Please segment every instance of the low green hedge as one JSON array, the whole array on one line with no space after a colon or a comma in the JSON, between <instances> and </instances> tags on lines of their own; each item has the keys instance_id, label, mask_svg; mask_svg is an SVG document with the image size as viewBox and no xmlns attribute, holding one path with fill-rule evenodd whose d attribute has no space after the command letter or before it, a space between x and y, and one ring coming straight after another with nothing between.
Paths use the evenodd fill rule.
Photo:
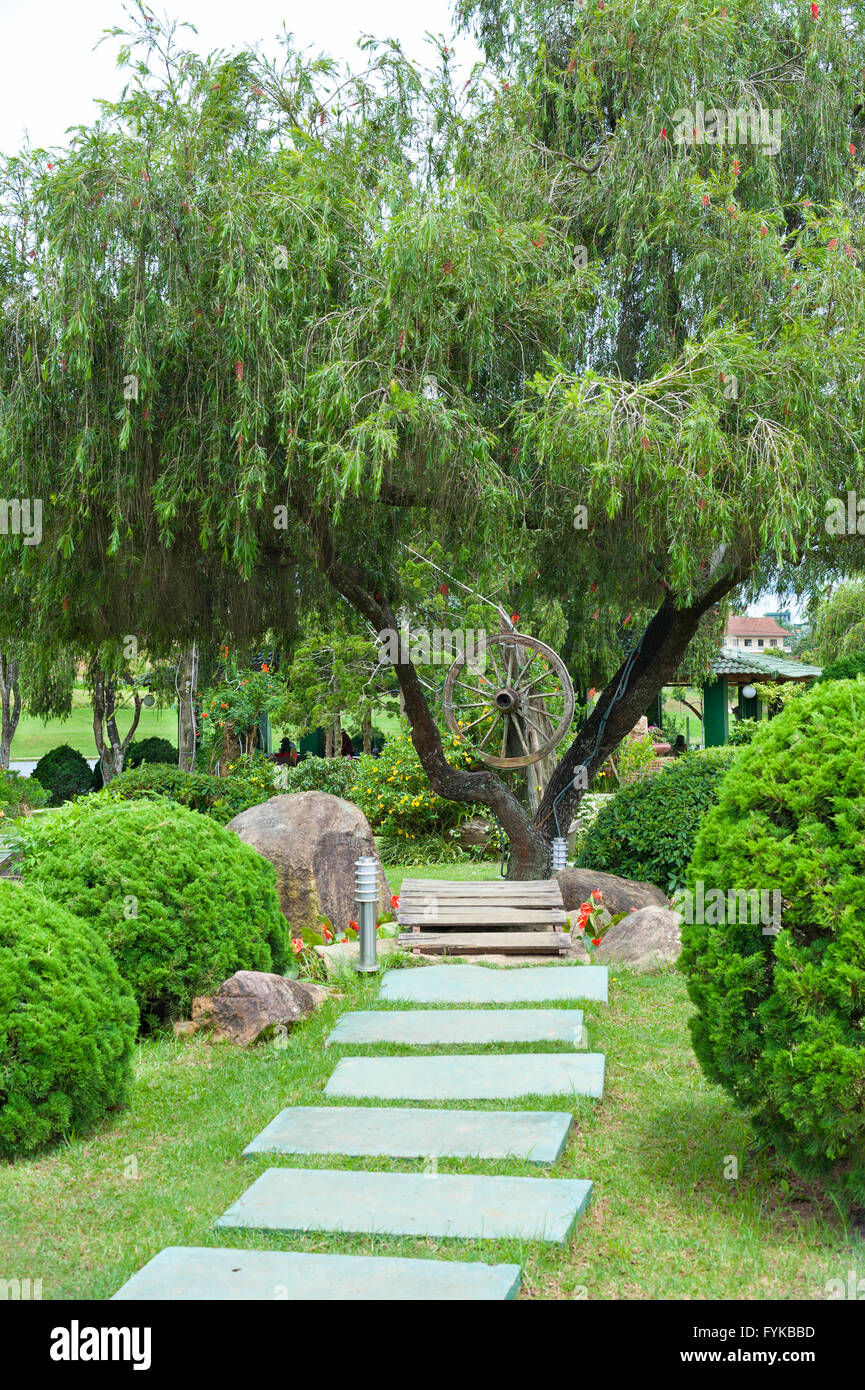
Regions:
<instances>
[{"instance_id":1,"label":"low green hedge","mask_svg":"<svg viewBox=\"0 0 865 1390\"><path fill-rule=\"evenodd\" d=\"M16 771L0 770L0 821L14 818L45 806L49 800L49 793L40 782L31 777L23 777Z\"/></svg>"},{"instance_id":2,"label":"low green hedge","mask_svg":"<svg viewBox=\"0 0 865 1390\"><path fill-rule=\"evenodd\" d=\"M602 809L583 836L575 862L578 867L591 868L629 878L651 882L670 894L683 884L702 821L719 794L720 785L737 752L726 747L690 753L671 761L655 775L621 787Z\"/></svg>"},{"instance_id":3,"label":"low green hedge","mask_svg":"<svg viewBox=\"0 0 865 1390\"><path fill-rule=\"evenodd\" d=\"M246 775L220 777L202 772L184 772L177 768L160 764L144 763L120 774L99 794L100 798L114 802L160 798L166 798L186 808L201 812L224 826L239 813L279 793L265 771L252 770Z\"/></svg>"},{"instance_id":4,"label":"low green hedge","mask_svg":"<svg viewBox=\"0 0 865 1390\"><path fill-rule=\"evenodd\" d=\"M166 800L111 802L99 794L60 813L43 826L37 817L22 831L24 881L56 897L96 929L113 953L122 975L132 985L146 1025L187 1015L192 995L208 993L238 969L283 972L290 960L289 926L279 908L274 866L236 836L204 817Z\"/></svg>"},{"instance_id":5,"label":"low green hedge","mask_svg":"<svg viewBox=\"0 0 865 1390\"><path fill-rule=\"evenodd\" d=\"M36 889L0 879L0 1157L13 1158L32 1153L53 1140L86 1132L111 1109L122 1105L131 1071L139 1015L132 991L122 978L109 950L93 928Z\"/></svg>"}]
</instances>

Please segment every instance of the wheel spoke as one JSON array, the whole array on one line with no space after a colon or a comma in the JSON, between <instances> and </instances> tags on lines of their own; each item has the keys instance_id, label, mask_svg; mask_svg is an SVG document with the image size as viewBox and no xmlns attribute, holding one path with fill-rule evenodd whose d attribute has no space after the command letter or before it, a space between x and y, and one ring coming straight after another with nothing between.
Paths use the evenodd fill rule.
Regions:
<instances>
[{"instance_id":1,"label":"wheel spoke","mask_svg":"<svg viewBox=\"0 0 865 1390\"><path fill-rule=\"evenodd\" d=\"M495 721L492 721L486 733L477 745L476 751L480 751L484 746L496 727Z\"/></svg>"},{"instance_id":2,"label":"wheel spoke","mask_svg":"<svg viewBox=\"0 0 865 1390\"><path fill-rule=\"evenodd\" d=\"M485 713L466 725L460 727L460 734L464 735L467 731L483 721L483 720L489 716Z\"/></svg>"},{"instance_id":3,"label":"wheel spoke","mask_svg":"<svg viewBox=\"0 0 865 1390\"><path fill-rule=\"evenodd\" d=\"M531 654L520 669L515 680L514 684L518 686L526 672L539 654L536 649L532 649Z\"/></svg>"},{"instance_id":4,"label":"wheel spoke","mask_svg":"<svg viewBox=\"0 0 865 1390\"><path fill-rule=\"evenodd\" d=\"M508 725L510 718L510 714L506 712L503 717L503 732L501 753L501 757L504 758L507 756L507 747Z\"/></svg>"},{"instance_id":5,"label":"wheel spoke","mask_svg":"<svg viewBox=\"0 0 865 1390\"><path fill-rule=\"evenodd\" d=\"M515 716L514 721L518 736L522 744L525 755L529 755L531 751L529 748L524 735L520 719Z\"/></svg>"}]
</instances>

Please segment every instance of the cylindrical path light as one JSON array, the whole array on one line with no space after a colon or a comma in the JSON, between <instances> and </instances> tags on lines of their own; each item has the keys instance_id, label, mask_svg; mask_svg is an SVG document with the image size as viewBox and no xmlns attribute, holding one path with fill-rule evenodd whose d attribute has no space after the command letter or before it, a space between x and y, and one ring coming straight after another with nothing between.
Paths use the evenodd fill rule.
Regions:
<instances>
[{"instance_id":1,"label":"cylindrical path light","mask_svg":"<svg viewBox=\"0 0 865 1390\"><path fill-rule=\"evenodd\" d=\"M551 840L552 858L552 873L555 874L559 871L567 866L567 841L564 837L558 836Z\"/></svg>"},{"instance_id":2,"label":"cylindrical path light","mask_svg":"<svg viewBox=\"0 0 865 1390\"><path fill-rule=\"evenodd\" d=\"M374 856L361 856L355 862L355 895L358 913L359 937L359 960L355 968L358 972L366 973L378 972L379 966L376 955L376 911L378 891L377 876L377 862Z\"/></svg>"}]
</instances>

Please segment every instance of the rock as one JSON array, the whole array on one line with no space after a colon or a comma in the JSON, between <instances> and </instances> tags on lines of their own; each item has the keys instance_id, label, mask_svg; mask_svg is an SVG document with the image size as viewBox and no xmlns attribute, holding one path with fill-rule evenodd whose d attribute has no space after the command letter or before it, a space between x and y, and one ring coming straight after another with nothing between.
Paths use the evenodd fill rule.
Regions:
<instances>
[{"instance_id":1,"label":"rock","mask_svg":"<svg viewBox=\"0 0 865 1390\"><path fill-rule=\"evenodd\" d=\"M212 998L209 996L198 996L193 998L191 1008L191 1020L200 1026L211 1024L213 1011L212 1004Z\"/></svg>"},{"instance_id":2,"label":"rock","mask_svg":"<svg viewBox=\"0 0 865 1390\"><path fill-rule=\"evenodd\" d=\"M681 951L681 913L660 907L648 906L631 913L608 929L595 953L595 963L600 965L614 963L626 965L639 973L652 970L665 963L676 961Z\"/></svg>"},{"instance_id":3,"label":"rock","mask_svg":"<svg viewBox=\"0 0 865 1390\"><path fill-rule=\"evenodd\" d=\"M475 816L461 824L458 829L457 836L460 847L466 849L478 846L485 847L489 842L492 831L490 824L482 816Z\"/></svg>"},{"instance_id":4,"label":"rock","mask_svg":"<svg viewBox=\"0 0 865 1390\"><path fill-rule=\"evenodd\" d=\"M272 863L276 871L280 905L296 936L306 929L320 932L320 918L324 916L339 932L346 929L350 920L357 917L354 893L354 861L361 855L375 856L379 871L379 913L390 908L390 894L368 821L358 807L346 800L318 791L279 795L236 816L227 826Z\"/></svg>"},{"instance_id":5,"label":"rock","mask_svg":"<svg viewBox=\"0 0 865 1390\"><path fill-rule=\"evenodd\" d=\"M342 941L330 945L313 947L324 962L328 975L337 975L346 961L353 963L359 959L359 944L355 942ZM400 949L396 938L381 938L376 941L378 958Z\"/></svg>"},{"instance_id":6,"label":"rock","mask_svg":"<svg viewBox=\"0 0 865 1390\"><path fill-rule=\"evenodd\" d=\"M589 894L596 888L602 892L604 905L612 917L635 908L639 909L650 906L669 907L669 900L661 890L651 883L627 879L592 869L567 867L557 874L566 912L577 912L581 904L589 899Z\"/></svg>"},{"instance_id":7,"label":"rock","mask_svg":"<svg viewBox=\"0 0 865 1390\"><path fill-rule=\"evenodd\" d=\"M240 970L224 982L212 998L213 1021L217 1038L236 1042L244 1046L253 1042L267 1029L278 1025L288 1027L310 1015L321 1001L311 985L270 973Z\"/></svg>"},{"instance_id":8,"label":"rock","mask_svg":"<svg viewBox=\"0 0 865 1390\"><path fill-rule=\"evenodd\" d=\"M184 1021L176 1021L173 1025L173 1029L175 1036L179 1037L192 1036L198 1031L199 1024L190 1020Z\"/></svg>"}]
</instances>

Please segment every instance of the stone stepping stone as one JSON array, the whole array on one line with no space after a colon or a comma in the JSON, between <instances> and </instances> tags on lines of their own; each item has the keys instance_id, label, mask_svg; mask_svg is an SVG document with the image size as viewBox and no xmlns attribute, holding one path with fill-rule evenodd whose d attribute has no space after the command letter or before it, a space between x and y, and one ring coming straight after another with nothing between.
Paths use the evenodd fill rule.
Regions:
<instances>
[{"instance_id":1,"label":"stone stepping stone","mask_svg":"<svg viewBox=\"0 0 865 1390\"><path fill-rule=\"evenodd\" d=\"M443 964L442 965L387 971L381 986L380 999L392 1002L431 1004L488 1004L541 1003L549 1001L582 999L607 1002L608 969L602 966L547 966L494 969L477 965Z\"/></svg>"},{"instance_id":2,"label":"stone stepping stone","mask_svg":"<svg viewBox=\"0 0 865 1390\"><path fill-rule=\"evenodd\" d=\"M424 1057L362 1057L341 1059L326 1085L325 1095L336 1097L424 1100L512 1099L529 1095L602 1097L604 1077L604 1055L600 1053L528 1053L524 1054L492 1054L444 1055Z\"/></svg>"},{"instance_id":3,"label":"stone stepping stone","mask_svg":"<svg viewBox=\"0 0 865 1390\"><path fill-rule=\"evenodd\" d=\"M517 1239L564 1243L591 1198L591 1181L532 1177L415 1174L339 1169L299 1169L280 1167L268 1169L215 1223L220 1230L238 1228L288 1232L329 1231L398 1236L481 1239Z\"/></svg>"},{"instance_id":4,"label":"stone stepping stone","mask_svg":"<svg viewBox=\"0 0 865 1390\"><path fill-rule=\"evenodd\" d=\"M561 1155L573 1120L571 1113L559 1111L519 1112L366 1107L290 1107L283 1110L243 1151L248 1156L269 1152L415 1158L431 1156L468 1157L487 1159L519 1158L541 1163L554 1163Z\"/></svg>"},{"instance_id":5,"label":"stone stepping stone","mask_svg":"<svg viewBox=\"0 0 865 1390\"><path fill-rule=\"evenodd\" d=\"M431 1009L402 1011L359 1011L342 1014L325 1045L386 1043L423 1046L468 1044L475 1045L524 1042L565 1043L575 1048L584 1046L583 1011L562 1009L476 1010Z\"/></svg>"},{"instance_id":6,"label":"stone stepping stone","mask_svg":"<svg viewBox=\"0 0 865 1390\"><path fill-rule=\"evenodd\" d=\"M346 1300L443 1301L505 1300L515 1298L522 1277L519 1264L492 1265L432 1259L393 1258L197 1247L168 1247L159 1253L112 1296L114 1301L137 1300L314 1300L331 1301L336 1294Z\"/></svg>"}]
</instances>

